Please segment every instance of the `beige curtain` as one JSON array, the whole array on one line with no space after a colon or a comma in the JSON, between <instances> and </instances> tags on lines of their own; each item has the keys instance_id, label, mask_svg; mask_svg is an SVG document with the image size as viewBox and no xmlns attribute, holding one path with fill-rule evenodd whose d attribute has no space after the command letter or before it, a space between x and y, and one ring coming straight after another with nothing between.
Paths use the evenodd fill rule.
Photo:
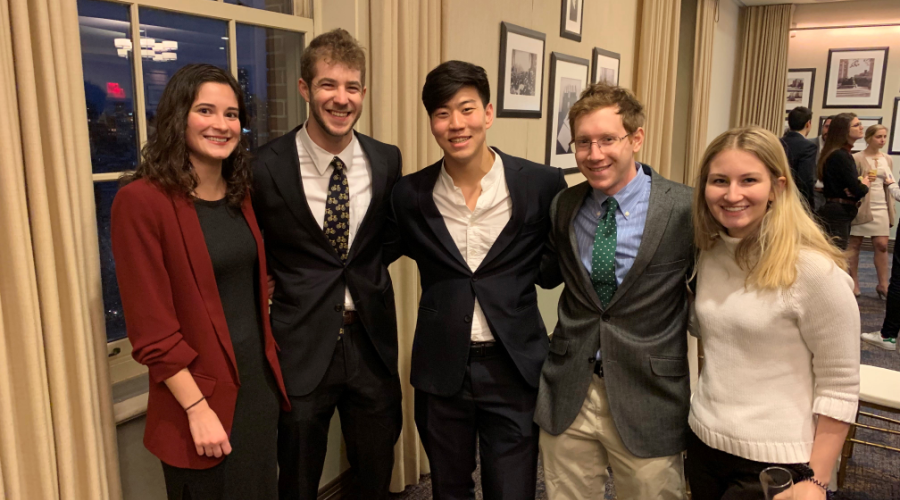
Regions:
<instances>
[{"instance_id":1,"label":"beige curtain","mask_svg":"<svg viewBox=\"0 0 900 500\"><path fill-rule=\"evenodd\" d=\"M745 7L741 9L741 52L737 80L736 104L733 126L758 125L781 137L784 126L788 50L791 18L791 5L773 5L771 6Z\"/></svg>"},{"instance_id":2,"label":"beige curtain","mask_svg":"<svg viewBox=\"0 0 900 500\"><path fill-rule=\"evenodd\" d=\"M646 121L645 125L646 139L642 150L638 156L639 161L649 164L665 177L669 177L671 172L672 141L675 106L676 75L677 71L681 0L643 0L641 5L635 93L645 107Z\"/></svg>"},{"instance_id":3,"label":"beige curtain","mask_svg":"<svg viewBox=\"0 0 900 500\"><path fill-rule=\"evenodd\" d=\"M403 173L408 174L419 170L438 160L442 155L429 130L429 119L420 100L421 89L427 73L441 62L441 35L442 1L438 0L370 0L371 76L370 94L372 134L375 139L399 146L403 156ZM403 431L395 449L395 464L391 487L394 492L402 491L407 485L418 483L420 475L429 472L428 462L417 433L413 416L414 391L409 383L411 350L420 291L417 268L411 260L405 258L390 266L398 308L398 332L400 348L399 370L403 391Z\"/></svg>"},{"instance_id":4,"label":"beige curtain","mask_svg":"<svg viewBox=\"0 0 900 500\"><path fill-rule=\"evenodd\" d=\"M92 499L121 499L114 425L106 360L98 251L76 3L70 0L0 0L0 139L4 145L0 150L0 375L0 498L13 500Z\"/></svg>"},{"instance_id":5,"label":"beige curtain","mask_svg":"<svg viewBox=\"0 0 900 500\"><path fill-rule=\"evenodd\" d=\"M711 84L713 49L716 22L719 0L698 0L695 34L694 57L692 84L691 108L683 183L693 186L696 181L701 159L707 144L709 105L709 99Z\"/></svg>"}]
</instances>

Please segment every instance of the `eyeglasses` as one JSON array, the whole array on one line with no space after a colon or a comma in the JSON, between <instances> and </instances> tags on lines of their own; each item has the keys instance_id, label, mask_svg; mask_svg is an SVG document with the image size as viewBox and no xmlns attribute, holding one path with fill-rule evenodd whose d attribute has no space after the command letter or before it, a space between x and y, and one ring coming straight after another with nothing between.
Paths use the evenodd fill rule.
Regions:
<instances>
[{"instance_id":1,"label":"eyeglasses","mask_svg":"<svg viewBox=\"0 0 900 500\"><path fill-rule=\"evenodd\" d=\"M572 142L576 150L584 152L591 149L592 145L596 143L598 147L602 150L608 149L631 135L632 134L627 134L621 137L608 136L597 140L592 140L585 138L581 138L577 139Z\"/></svg>"}]
</instances>

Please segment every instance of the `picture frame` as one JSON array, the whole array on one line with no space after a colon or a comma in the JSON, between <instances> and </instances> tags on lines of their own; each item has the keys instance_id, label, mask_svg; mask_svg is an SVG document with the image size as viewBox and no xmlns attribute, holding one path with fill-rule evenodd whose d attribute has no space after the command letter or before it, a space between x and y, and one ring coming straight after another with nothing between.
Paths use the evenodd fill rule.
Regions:
<instances>
[{"instance_id":1,"label":"picture frame","mask_svg":"<svg viewBox=\"0 0 900 500\"><path fill-rule=\"evenodd\" d=\"M888 61L888 47L829 49L823 100L823 108L881 108Z\"/></svg>"},{"instance_id":2,"label":"picture frame","mask_svg":"<svg viewBox=\"0 0 900 500\"><path fill-rule=\"evenodd\" d=\"M577 42L581 42L582 36L584 0L560 0L561 9L560 22L560 36Z\"/></svg>"},{"instance_id":3,"label":"picture frame","mask_svg":"<svg viewBox=\"0 0 900 500\"><path fill-rule=\"evenodd\" d=\"M895 97L893 105L893 112L891 126L889 131L890 135L888 145L888 154L895 155L900 155L900 134L897 129L898 125L900 125L900 97Z\"/></svg>"},{"instance_id":4,"label":"picture frame","mask_svg":"<svg viewBox=\"0 0 900 500\"><path fill-rule=\"evenodd\" d=\"M882 117L867 117L859 116L857 117L863 125L863 132L869 127L873 125L882 123ZM855 142L852 148L852 152L856 152L864 150L867 146L864 137Z\"/></svg>"},{"instance_id":5,"label":"picture frame","mask_svg":"<svg viewBox=\"0 0 900 500\"><path fill-rule=\"evenodd\" d=\"M794 69L789 69L787 75L787 91L785 107L788 112L799 106L804 106L810 109L813 109L813 98L816 68L796 68Z\"/></svg>"},{"instance_id":6,"label":"picture frame","mask_svg":"<svg viewBox=\"0 0 900 500\"><path fill-rule=\"evenodd\" d=\"M543 98L542 92L546 39L546 34L505 22L501 22L500 54L496 117L505 118L541 118Z\"/></svg>"},{"instance_id":7,"label":"picture frame","mask_svg":"<svg viewBox=\"0 0 900 500\"><path fill-rule=\"evenodd\" d=\"M591 83L598 83L602 81L611 85L618 85L619 80L620 60L620 54L595 47L592 53Z\"/></svg>"},{"instance_id":8,"label":"picture frame","mask_svg":"<svg viewBox=\"0 0 900 500\"><path fill-rule=\"evenodd\" d=\"M545 164L564 169L567 173L578 171L572 146L572 135L568 122L568 113L572 106L578 99L582 91L588 84L588 71L590 63L587 59L577 57L552 51L550 59L550 76L549 83L547 129Z\"/></svg>"}]
</instances>

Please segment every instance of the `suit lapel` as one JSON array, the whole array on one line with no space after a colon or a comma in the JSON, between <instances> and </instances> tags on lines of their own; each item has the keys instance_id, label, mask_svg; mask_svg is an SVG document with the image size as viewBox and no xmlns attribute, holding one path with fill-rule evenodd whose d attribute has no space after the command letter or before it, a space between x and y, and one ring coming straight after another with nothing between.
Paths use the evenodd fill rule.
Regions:
<instances>
[{"instance_id":1,"label":"suit lapel","mask_svg":"<svg viewBox=\"0 0 900 500\"><path fill-rule=\"evenodd\" d=\"M418 205L425 220L437 238L449 253L464 269L469 270L468 265L450 234L443 217L434 201L433 191L441 171L442 159L422 171L424 178L418 193Z\"/></svg>"},{"instance_id":2,"label":"suit lapel","mask_svg":"<svg viewBox=\"0 0 900 500\"><path fill-rule=\"evenodd\" d=\"M641 277L645 269L655 254L668 223L671 213L672 199L669 193L671 188L664 178L648 167L642 165L651 176L651 186L647 217L641 241L635 261L618 288L608 306L607 310L614 306L620 298L627 294L628 289Z\"/></svg>"},{"instance_id":3,"label":"suit lapel","mask_svg":"<svg viewBox=\"0 0 900 500\"><path fill-rule=\"evenodd\" d=\"M301 129L301 125L279 139L272 149L277 156L277 160L265 162L267 167L274 181L274 185L281 195L294 217L306 228L306 232L324 248L340 263L340 258L324 234L322 227L322 221L315 220L307 201L300 174L299 158L296 143L296 133Z\"/></svg>"},{"instance_id":4,"label":"suit lapel","mask_svg":"<svg viewBox=\"0 0 900 500\"><path fill-rule=\"evenodd\" d=\"M374 147L371 143L372 139L364 135L355 132L358 142L368 160L371 171L371 189L372 191L371 200L366 212L357 232L353 237L347 260L348 264L358 253L358 248L364 247L364 240L370 234L367 230L373 223L371 222L376 211L377 204L382 202L384 197L387 184L388 170L389 170L384 157L374 154Z\"/></svg>"},{"instance_id":5,"label":"suit lapel","mask_svg":"<svg viewBox=\"0 0 900 500\"><path fill-rule=\"evenodd\" d=\"M591 302L598 311L603 311L601 303L597 294L593 287L589 274L582 263L575 230L575 220L583 204L586 197L591 189L587 181L573 187L571 197L566 205L566 210L562 215L567 224L568 246L568 251L579 278L578 283L582 290L583 295Z\"/></svg>"},{"instance_id":6,"label":"suit lapel","mask_svg":"<svg viewBox=\"0 0 900 500\"><path fill-rule=\"evenodd\" d=\"M521 173L522 167L517 160L495 149L496 153L500 155L503 164L506 183L512 202L512 209L510 213L510 219L491 247L477 270L486 269L490 263L508 247L522 227L526 214L527 192L528 186Z\"/></svg>"},{"instance_id":7,"label":"suit lapel","mask_svg":"<svg viewBox=\"0 0 900 500\"><path fill-rule=\"evenodd\" d=\"M193 273L203 301L220 343L237 373L237 366L232 344L216 282L211 260L195 208L190 200L184 197L174 197L172 200Z\"/></svg>"}]
</instances>

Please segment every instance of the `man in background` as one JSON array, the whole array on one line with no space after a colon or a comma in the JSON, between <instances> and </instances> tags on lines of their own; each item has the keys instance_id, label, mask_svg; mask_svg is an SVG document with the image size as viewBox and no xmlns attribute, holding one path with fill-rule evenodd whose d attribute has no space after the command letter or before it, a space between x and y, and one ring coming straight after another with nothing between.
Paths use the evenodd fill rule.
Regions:
<instances>
[{"instance_id":1,"label":"man in background","mask_svg":"<svg viewBox=\"0 0 900 500\"><path fill-rule=\"evenodd\" d=\"M791 110L788 116L788 123L789 129L782 138L782 142L794 180L799 192L805 200L808 207L812 209L814 205L814 187L816 180L816 161L818 154L818 148L816 144L806 138L811 128L812 112L809 108L799 106Z\"/></svg>"}]
</instances>

